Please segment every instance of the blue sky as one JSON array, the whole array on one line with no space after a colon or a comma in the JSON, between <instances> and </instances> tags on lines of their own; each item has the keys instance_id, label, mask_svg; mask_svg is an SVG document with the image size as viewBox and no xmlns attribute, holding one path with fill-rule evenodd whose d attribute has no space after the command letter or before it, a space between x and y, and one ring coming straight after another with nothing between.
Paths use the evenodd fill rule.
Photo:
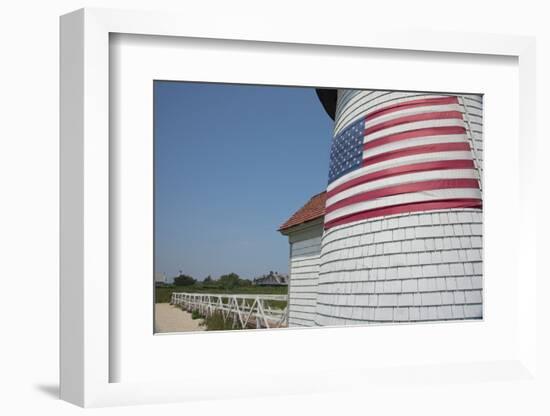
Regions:
<instances>
[{"instance_id":1,"label":"blue sky","mask_svg":"<svg viewBox=\"0 0 550 416\"><path fill-rule=\"evenodd\" d=\"M313 195L324 190L327 180L332 121L325 113L313 88L277 87L155 81L155 271L171 276L177 275L179 270L200 280L209 275L216 278L225 273L234 272L245 278L252 278L272 270L287 274L289 249L287 238L276 231L278 226Z\"/></svg>"}]
</instances>

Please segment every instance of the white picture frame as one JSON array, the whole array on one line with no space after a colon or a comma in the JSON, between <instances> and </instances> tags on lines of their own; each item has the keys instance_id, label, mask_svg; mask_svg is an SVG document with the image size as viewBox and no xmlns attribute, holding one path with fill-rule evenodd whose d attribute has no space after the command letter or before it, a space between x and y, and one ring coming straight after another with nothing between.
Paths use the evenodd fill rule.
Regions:
<instances>
[{"instance_id":1,"label":"white picture frame","mask_svg":"<svg viewBox=\"0 0 550 416\"><path fill-rule=\"evenodd\" d=\"M543 276L537 276L535 250L537 220L530 209L537 204L531 176L535 165L536 119L535 42L533 38L503 35L406 31L362 27L360 32L353 31L328 34L320 21L305 32L298 27L259 26L252 24L236 33L230 23L207 26L189 16L176 14L98 9L83 9L61 17L61 365L61 398L81 406L99 406L180 401L218 397L244 397L256 395L310 393L348 389L374 389L379 383L387 385L397 378L403 383L460 380L464 382L480 383L484 380L530 381L537 384L536 281ZM518 60L520 150L518 154L519 184L517 239L514 248L522 278L518 283L515 345L493 361L486 358L448 361L444 357L437 363L417 361L413 378L409 367L393 368L385 364L380 368L358 364L354 369L348 362L321 368L317 372L311 367L297 368L290 378L288 373L264 370L269 382L258 383L253 380L263 371L246 364L228 388L222 389L226 382L211 385L207 390L200 388L201 374L187 375L187 382L149 373L139 380L113 382L112 368L120 357L112 346L113 331L112 314L119 306L115 305L109 278L115 260L109 250L112 233L110 173L117 169L110 153L110 61L110 34L151 36L194 39L222 39L226 42L253 42L259 47L266 42L275 43L283 50L293 44L306 48L324 45L334 54L349 47L382 51L434 52L446 56L464 53L474 60L476 55L508 56ZM344 335L337 328L308 331L283 331L279 343L325 342ZM242 343L249 334L225 334L233 343ZM481 331L480 327L465 327L459 331ZM398 328L413 334L415 325ZM395 327L386 327L378 333L399 330ZM271 335L264 335L253 334L257 340ZM323 383L318 382L320 374L326 375ZM170 369L176 374L185 367ZM332 81L325 75L327 84Z\"/></svg>"}]
</instances>

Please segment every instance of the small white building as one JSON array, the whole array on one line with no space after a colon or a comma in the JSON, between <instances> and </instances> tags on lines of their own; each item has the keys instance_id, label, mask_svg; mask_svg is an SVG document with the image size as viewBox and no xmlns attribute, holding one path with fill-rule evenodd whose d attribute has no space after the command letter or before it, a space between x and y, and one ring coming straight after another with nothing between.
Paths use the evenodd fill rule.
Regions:
<instances>
[{"instance_id":1,"label":"small white building","mask_svg":"<svg viewBox=\"0 0 550 416\"><path fill-rule=\"evenodd\" d=\"M288 289L289 299L289 326L314 326L317 300L320 256L321 252L321 240L323 232L323 223L326 195L326 191L314 196L302 207L291 216L279 229L282 234L288 236L290 247L290 268Z\"/></svg>"}]
</instances>

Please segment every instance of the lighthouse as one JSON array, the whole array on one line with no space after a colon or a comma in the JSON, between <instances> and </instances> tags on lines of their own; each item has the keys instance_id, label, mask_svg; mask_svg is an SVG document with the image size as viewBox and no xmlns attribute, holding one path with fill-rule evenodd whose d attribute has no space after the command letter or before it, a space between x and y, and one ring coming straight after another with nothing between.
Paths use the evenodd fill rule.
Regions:
<instances>
[{"instance_id":1,"label":"lighthouse","mask_svg":"<svg viewBox=\"0 0 550 416\"><path fill-rule=\"evenodd\" d=\"M476 319L483 318L482 224L483 220L483 97L478 95L339 89L318 89L317 94L325 110L334 121L326 188L322 193L315 195L278 229L290 239L289 326L317 326Z\"/></svg>"},{"instance_id":2,"label":"lighthouse","mask_svg":"<svg viewBox=\"0 0 550 416\"><path fill-rule=\"evenodd\" d=\"M324 107L334 121L319 264L315 324L320 326L482 318L482 176L483 169L482 124L482 96L407 92L339 89L316 91Z\"/></svg>"}]
</instances>

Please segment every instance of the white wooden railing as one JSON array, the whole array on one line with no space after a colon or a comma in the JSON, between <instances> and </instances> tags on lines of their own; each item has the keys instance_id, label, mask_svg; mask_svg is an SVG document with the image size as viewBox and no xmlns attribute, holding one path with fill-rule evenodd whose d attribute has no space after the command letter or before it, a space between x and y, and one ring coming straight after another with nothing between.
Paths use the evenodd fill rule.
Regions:
<instances>
[{"instance_id":1,"label":"white wooden railing","mask_svg":"<svg viewBox=\"0 0 550 416\"><path fill-rule=\"evenodd\" d=\"M205 317L211 316L215 313L220 313L225 321L231 320L233 327L243 328L275 328L286 327L288 324L288 299L286 295L230 294L190 293L184 292L172 293L172 295L170 303L190 312L196 311L201 315ZM286 307L281 309L270 306L270 301L281 301L286 303Z\"/></svg>"}]
</instances>

